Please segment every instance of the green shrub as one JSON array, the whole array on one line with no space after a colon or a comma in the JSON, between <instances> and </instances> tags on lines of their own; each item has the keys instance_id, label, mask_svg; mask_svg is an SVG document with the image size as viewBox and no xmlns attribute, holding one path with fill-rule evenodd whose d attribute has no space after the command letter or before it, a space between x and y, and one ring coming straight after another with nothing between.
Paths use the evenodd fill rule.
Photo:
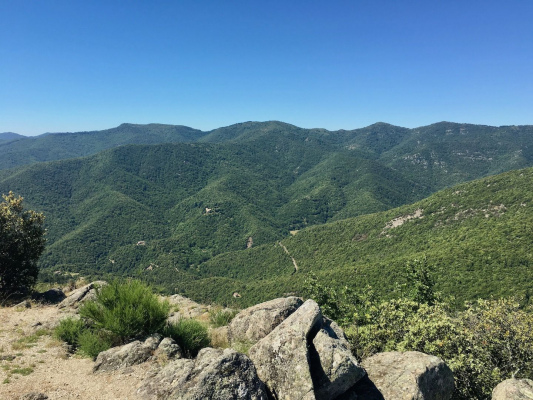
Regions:
<instances>
[{"instance_id":1,"label":"green shrub","mask_svg":"<svg viewBox=\"0 0 533 400\"><path fill-rule=\"evenodd\" d=\"M102 329L113 334L121 344L128 340L149 335L162 330L166 321L170 308L168 303L160 301L148 286L136 280L124 282L114 281L96 290L96 300L84 304L80 310L80 315L88 320L96 330Z\"/></svg>"},{"instance_id":2,"label":"green shrub","mask_svg":"<svg viewBox=\"0 0 533 400\"><path fill-rule=\"evenodd\" d=\"M227 326L239 311L235 310L212 309L209 313L209 317L211 325L216 328L218 327Z\"/></svg>"},{"instance_id":3,"label":"green shrub","mask_svg":"<svg viewBox=\"0 0 533 400\"><path fill-rule=\"evenodd\" d=\"M207 329L201 322L193 319L186 319L182 318L175 323L171 323L167 324L161 333L166 337L170 337L176 341L182 349L187 357L195 357L201 348L207 347L210 343L210 341Z\"/></svg>"},{"instance_id":4,"label":"green shrub","mask_svg":"<svg viewBox=\"0 0 533 400\"><path fill-rule=\"evenodd\" d=\"M354 354L360 359L382 351L418 351L438 356L443 359L454 372L456 387L453 399L490 399L492 390L499 382L512 377L532 379L533 375L533 313L520 309L519 302L511 299L488 300L479 300L473 304L469 304L464 312L453 313L447 303L438 302L432 305L422 304L406 299L398 299L383 302L370 308L367 320L362 325L352 325L346 329L346 333L353 346Z\"/></svg>"},{"instance_id":5,"label":"green shrub","mask_svg":"<svg viewBox=\"0 0 533 400\"><path fill-rule=\"evenodd\" d=\"M75 319L70 317L64 319L60 321L59 325L55 328L54 335L56 338L69 344L70 346L77 347L78 343L78 338L85 328L84 322L80 319Z\"/></svg>"},{"instance_id":6,"label":"green shrub","mask_svg":"<svg viewBox=\"0 0 533 400\"><path fill-rule=\"evenodd\" d=\"M78 353L84 356L90 357L94 359L97 357L100 352L107 350L112 347L113 343L112 337L104 333L106 332L101 331L85 330L79 335L78 340Z\"/></svg>"}]
</instances>

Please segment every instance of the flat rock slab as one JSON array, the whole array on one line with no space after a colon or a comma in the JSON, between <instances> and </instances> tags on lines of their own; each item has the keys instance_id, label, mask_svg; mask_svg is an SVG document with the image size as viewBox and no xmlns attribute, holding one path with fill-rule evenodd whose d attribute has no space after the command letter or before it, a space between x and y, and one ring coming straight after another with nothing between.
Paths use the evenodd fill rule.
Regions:
<instances>
[{"instance_id":1,"label":"flat rock slab","mask_svg":"<svg viewBox=\"0 0 533 400\"><path fill-rule=\"evenodd\" d=\"M107 282L103 281L95 281L75 290L68 295L58 306L60 308L67 308L65 307L74 308L78 308L80 304L86 301L94 299L96 296L96 287L107 285Z\"/></svg>"}]
</instances>

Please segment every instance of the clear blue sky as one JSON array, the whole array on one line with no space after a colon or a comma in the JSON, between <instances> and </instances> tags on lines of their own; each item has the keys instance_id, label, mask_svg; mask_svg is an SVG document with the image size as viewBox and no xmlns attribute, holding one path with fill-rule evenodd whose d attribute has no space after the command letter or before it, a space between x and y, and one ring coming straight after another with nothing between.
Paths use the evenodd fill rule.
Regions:
<instances>
[{"instance_id":1,"label":"clear blue sky","mask_svg":"<svg viewBox=\"0 0 533 400\"><path fill-rule=\"evenodd\" d=\"M445 120L493 125L533 124L533 0L432 0L273 1L233 0L193 1L0 0L0 132L11 131L27 135L49 132L106 129L124 122L181 124L205 130L245 121L280 120L306 128L353 129L381 121L408 127L415 127Z\"/></svg>"}]
</instances>

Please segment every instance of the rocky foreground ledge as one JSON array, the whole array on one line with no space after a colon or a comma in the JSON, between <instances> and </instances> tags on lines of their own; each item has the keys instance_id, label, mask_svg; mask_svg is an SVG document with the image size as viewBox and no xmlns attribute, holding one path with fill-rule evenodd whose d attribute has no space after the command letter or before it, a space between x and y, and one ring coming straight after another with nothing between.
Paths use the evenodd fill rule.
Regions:
<instances>
[{"instance_id":1,"label":"rocky foreground ledge","mask_svg":"<svg viewBox=\"0 0 533 400\"><path fill-rule=\"evenodd\" d=\"M193 359L184 358L178 345L171 339L155 335L100 353L93 367L93 375L104 380L119 373L129 374L132 368L143 367L134 390L135 398L148 400L167 399L197 400L201 399L240 400L378 400L442 400L451 399L454 389L454 377L447 365L440 358L418 352L400 352L379 353L358 363L351 352L349 343L340 327L323 315L317 303L312 300L303 301L295 296L265 302L241 311L227 327L217 328L218 341L227 343L227 348L205 348ZM493 399L533 399L533 382L526 380L507 380L494 389ZM93 284L74 292L58 305L61 312L75 313L80 302L93 296ZM48 399L47 393L32 392L17 398L32 399ZM188 312L192 309L204 310L206 306L196 305L187 298ZM247 355L236 350L248 349Z\"/></svg>"}]
</instances>

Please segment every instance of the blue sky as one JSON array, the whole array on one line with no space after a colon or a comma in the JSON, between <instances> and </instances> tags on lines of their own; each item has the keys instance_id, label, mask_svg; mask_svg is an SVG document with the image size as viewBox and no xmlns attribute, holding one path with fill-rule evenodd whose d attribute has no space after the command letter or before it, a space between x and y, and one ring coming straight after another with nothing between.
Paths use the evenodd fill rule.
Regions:
<instances>
[{"instance_id":1,"label":"blue sky","mask_svg":"<svg viewBox=\"0 0 533 400\"><path fill-rule=\"evenodd\" d=\"M181 124L205 130L245 121L279 120L308 128L353 129L381 121L408 127L420 126L444 120L492 125L533 124L533 1L452 0L415 1L379 0L357 1L244 1L236 0L154 1L0 0L0 132L9 131L30 135L48 132L93 130L109 128L124 122Z\"/></svg>"}]
</instances>

